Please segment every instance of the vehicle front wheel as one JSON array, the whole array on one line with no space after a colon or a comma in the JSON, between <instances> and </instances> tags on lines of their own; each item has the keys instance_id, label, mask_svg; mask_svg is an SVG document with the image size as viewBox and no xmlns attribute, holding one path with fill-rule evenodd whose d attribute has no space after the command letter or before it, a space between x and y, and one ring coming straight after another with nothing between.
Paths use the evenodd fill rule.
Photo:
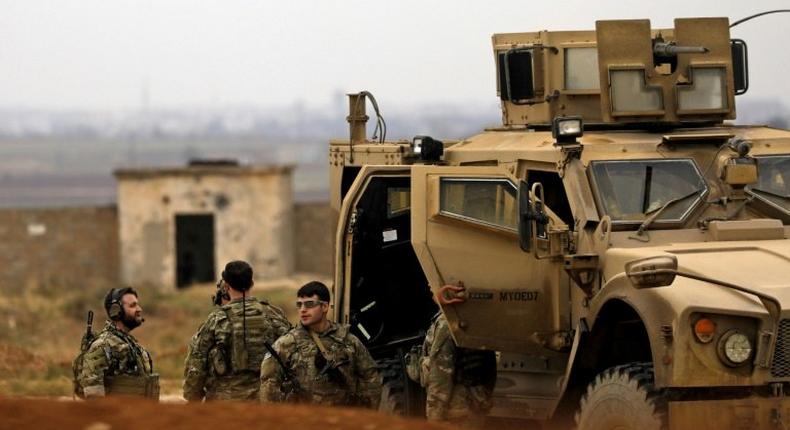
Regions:
<instances>
[{"instance_id":1,"label":"vehicle front wheel","mask_svg":"<svg viewBox=\"0 0 790 430\"><path fill-rule=\"evenodd\" d=\"M659 390L654 388L654 373L652 363L631 363L610 368L598 374L590 384L581 399L579 408L575 416L576 423L579 430L608 430L612 429L625 430L660 430L666 428L666 401Z\"/></svg>"},{"instance_id":2,"label":"vehicle front wheel","mask_svg":"<svg viewBox=\"0 0 790 430\"><path fill-rule=\"evenodd\" d=\"M393 415L404 415L405 403L405 382L403 376L403 369L399 359L385 359L379 361L379 370L383 380L382 395L381 401L379 407L379 411Z\"/></svg>"},{"instance_id":3,"label":"vehicle front wheel","mask_svg":"<svg viewBox=\"0 0 790 430\"><path fill-rule=\"evenodd\" d=\"M418 416L425 417L424 400L424 392L420 386L409 379L405 371L402 359L397 357L383 359L378 361L379 367L379 372L382 378L383 385L382 394L379 411L393 415Z\"/></svg>"}]
</instances>

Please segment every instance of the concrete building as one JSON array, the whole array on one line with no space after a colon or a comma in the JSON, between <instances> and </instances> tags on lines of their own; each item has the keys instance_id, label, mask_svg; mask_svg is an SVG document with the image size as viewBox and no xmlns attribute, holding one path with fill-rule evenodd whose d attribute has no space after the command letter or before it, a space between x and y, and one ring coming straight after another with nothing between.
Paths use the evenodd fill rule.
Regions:
<instances>
[{"instance_id":1,"label":"concrete building","mask_svg":"<svg viewBox=\"0 0 790 430\"><path fill-rule=\"evenodd\" d=\"M204 163L181 168L122 169L115 172L118 183L118 206L121 281L135 285L147 283L163 287L181 287L196 283L216 282L226 262L237 259L246 260L254 267L256 279L262 280L290 276L294 271L294 208L292 184L292 168L288 166L241 166L230 163Z\"/></svg>"}]
</instances>

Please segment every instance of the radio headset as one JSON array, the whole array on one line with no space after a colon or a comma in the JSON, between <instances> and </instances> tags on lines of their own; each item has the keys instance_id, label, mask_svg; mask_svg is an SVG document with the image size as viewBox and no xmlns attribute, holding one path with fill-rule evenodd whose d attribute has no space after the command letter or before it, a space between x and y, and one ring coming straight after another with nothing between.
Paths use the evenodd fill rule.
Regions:
<instances>
[{"instance_id":1,"label":"radio headset","mask_svg":"<svg viewBox=\"0 0 790 430\"><path fill-rule=\"evenodd\" d=\"M111 298L110 305L107 312L110 319L114 321L120 319L123 312L120 293L123 289L119 288L114 288L111 292Z\"/></svg>"}]
</instances>

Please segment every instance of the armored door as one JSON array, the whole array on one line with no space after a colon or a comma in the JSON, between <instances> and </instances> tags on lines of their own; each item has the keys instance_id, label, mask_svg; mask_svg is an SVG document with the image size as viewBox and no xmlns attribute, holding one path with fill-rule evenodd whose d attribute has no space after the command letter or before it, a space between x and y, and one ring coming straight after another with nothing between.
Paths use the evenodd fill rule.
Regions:
<instances>
[{"instance_id":1,"label":"armored door","mask_svg":"<svg viewBox=\"0 0 790 430\"><path fill-rule=\"evenodd\" d=\"M518 237L517 179L503 167L414 166L412 170L412 244L434 294L440 293L443 311L447 318L456 341L460 346L539 355L552 354L546 348L556 334L569 329L567 276L562 273L561 259L538 258L533 251L528 253L521 250ZM466 290L460 293L444 286L460 282L464 284ZM547 208L550 223L561 224L560 219Z\"/></svg>"}]
</instances>

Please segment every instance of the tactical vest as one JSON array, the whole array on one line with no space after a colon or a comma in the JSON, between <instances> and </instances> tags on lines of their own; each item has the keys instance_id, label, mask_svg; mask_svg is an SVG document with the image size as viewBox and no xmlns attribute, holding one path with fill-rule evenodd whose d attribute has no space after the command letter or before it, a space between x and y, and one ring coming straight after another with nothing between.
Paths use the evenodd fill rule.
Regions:
<instances>
[{"instance_id":1,"label":"tactical vest","mask_svg":"<svg viewBox=\"0 0 790 430\"><path fill-rule=\"evenodd\" d=\"M229 305L222 306L231 326L230 342L228 346L229 362L230 367L229 372L221 372L226 375L247 372L259 373L262 360L266 352L264 342L271 343L277 339L272 339L271 321L273 317L264 304L254 300L245 300L245 307Z\"/></svg>"},{"instance_id":2,"label":"tactical vest","mask_svg":"<svg viewBox=\"0 0 790 430\"><path fill-rule=\"evenodd\" d=\"M125 359L120 356L109 345L104 344L102 348L107 361L110 367L104 377L104 387L106 395L120 395L139 396L159 400L159 376L153 372L153 364L149 354L132 340L121 333L115 333L111 335L128 345L128 354ZM78 376L83 367L84 355L99 337L89 337L84 336L80 353L73 363L74 376L74 394L84 399L84 388L78 383Z\"/></svg>"}]
</instances>

